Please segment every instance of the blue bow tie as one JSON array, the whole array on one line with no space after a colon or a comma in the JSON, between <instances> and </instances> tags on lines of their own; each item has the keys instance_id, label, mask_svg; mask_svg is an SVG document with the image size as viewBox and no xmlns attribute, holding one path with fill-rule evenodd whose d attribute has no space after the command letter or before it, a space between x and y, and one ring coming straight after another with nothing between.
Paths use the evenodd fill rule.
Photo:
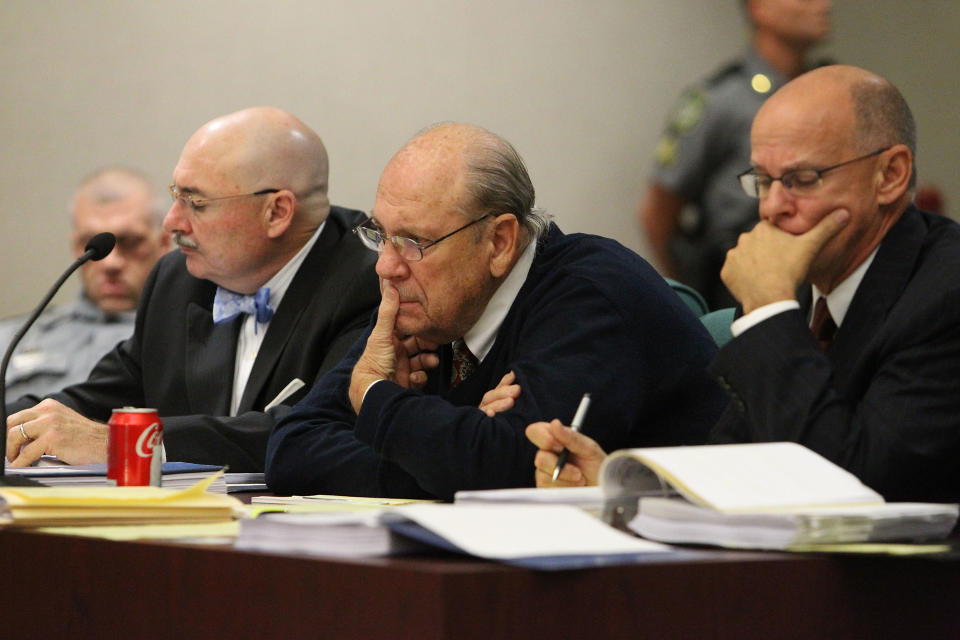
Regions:
<instances>
[{"instance_id":1,"label":"blue bow tie","mask_svg":"<svg viewBox=\"0 0 960 640\"><path fill-rule=\"evenodd\" d=\"M253 315L258 323L265 323L270 321L275 311L269 304L270 289L264 286L252 295L239 294L218 286L213 305L213 318L215 325L230 321L241 314L248 314Z\"/></svg>"}]
</instances>

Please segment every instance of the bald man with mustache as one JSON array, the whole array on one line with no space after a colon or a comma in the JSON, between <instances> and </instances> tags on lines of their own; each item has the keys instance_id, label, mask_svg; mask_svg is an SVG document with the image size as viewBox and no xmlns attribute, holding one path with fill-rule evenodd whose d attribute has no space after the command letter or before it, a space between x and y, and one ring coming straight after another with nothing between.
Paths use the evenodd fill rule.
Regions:
<instances>
[{"instance_id":1,"label":"bald man with mustache","mask_svg":"<svg viewBox=\"0 0 960 640\"><path fill-rule=\"evenodd\" d=\"M139 307L134 335L102 358L86 381L66 388L29 407L18 401L9 408L7 458L16 466L30 464L46 452L74 464L106 461L107 424L112 409L124 406L156 407L163 422L165 453L168 460L230 465L233 471L263 471L266 441L275 422L321 374L338 362L361 332L380 298L373 256L350 230L365 219L363 213L330 205L327 196L328 157L320 137L299 119L277 108L257 107L226 115L204 125L186 142L169 188L173 203L163 223L179 249L161 260L148 278ZM306 385L272 409L265 408L298 378Z\"/></svg>"}]
</instances>

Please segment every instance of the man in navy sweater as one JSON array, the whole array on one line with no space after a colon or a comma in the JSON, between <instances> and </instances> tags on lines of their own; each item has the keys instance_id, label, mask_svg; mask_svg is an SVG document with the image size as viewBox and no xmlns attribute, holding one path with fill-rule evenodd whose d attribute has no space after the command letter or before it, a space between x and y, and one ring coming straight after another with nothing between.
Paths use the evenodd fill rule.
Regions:
<instances>
[{"instance_id":1,"label":"man in navy sweater","mask_svg":"<svg viewBox=\"0 0 960 640\"><path fill-rule=\"evenodd\" d=\"M458 490L533 485L534 446L524 436L525 425L544 416L572 416L583 392L591 392L593 401L582 428L605 447L702 443L726 402L722 392L704 371L716 348L700 323L644 259L613 241L583 234L565 235L534 207L534 190L522 161L509 142L470 124L442 124L422 132L396 153L381 177L371 219L355 230L370 248L380 253L377 268L382 290L381 306L370 327L336 368L327 374L275 429L267 448L267 483L274 492L449 498Z\"/></svg>"}]
</instances>

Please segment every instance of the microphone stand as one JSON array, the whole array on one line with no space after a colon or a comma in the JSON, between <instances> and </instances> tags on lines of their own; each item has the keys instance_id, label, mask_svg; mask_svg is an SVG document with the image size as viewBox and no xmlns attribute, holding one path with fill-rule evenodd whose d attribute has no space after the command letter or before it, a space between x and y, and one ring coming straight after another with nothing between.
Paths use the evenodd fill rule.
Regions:
<instances>
[{"instance_id":1,"label":"microphone stand","mask_svg":"<svg viewBox=\"0 0 960 640\"><path fill-rule=\"evenodd\" d=\"M96 235L87 245L87 250L64 272L30 315L28 319L14 336L7 348L0 366L0 428L0 454L4 459L4 464L0 471L0 486L45 486L32 479L24 476L6 474L6 450L8 429L7 424L6 389L6 375L9 362L15 349L25 334L33 324L69 276L78 268L92 258L99 260L106 256L112 249L115 243L115 239L112 234L105 233ZM104 243L108 241L100 236L110 236L109 249L104 251Z\"/></svg>"}]
</instances>

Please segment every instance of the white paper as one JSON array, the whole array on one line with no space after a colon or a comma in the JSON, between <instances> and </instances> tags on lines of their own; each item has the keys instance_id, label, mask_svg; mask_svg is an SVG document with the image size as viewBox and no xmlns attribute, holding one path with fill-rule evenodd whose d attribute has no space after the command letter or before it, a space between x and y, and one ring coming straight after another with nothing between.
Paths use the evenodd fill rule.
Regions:
<instances>
[{"instance_id":1,"label":"white paper","mask_svg":"<svg viewBox=\"0 0 960 640\"><path fill-rule=\"evenodd\" d=\"M615 494L635 480L644 479L641 465L628 457L637 458L669 480L674 487L691 502L726 512L789 509L806 506L841 504L882 504L881 496L861 483L855 476L803 446L793 443L766 443L649 448L617 452L605 464L601 472L602 482L609 493ZM637 470L623 471L632 466Z\"/></svg>"},{"instance_id":2,"label":"white paper","mask_svg":"<svg viewBox=\"0 0 960 640\"><path fill-rule=\"evenodd\" d=\"M599 486L589 487L542 488L519 488L488 490L458 491L455 495L455 503L527 503L566 504L578 506L602 506L604 499L603 493Z\"/></svg>"},{"instance_id":3,"label":"white paper","mask_svg":"<svg viewBox=\"0 0 960 640\"><path fill-rule=\"evenodd\" d=\"M562 505L472 505L427 504L398 507L388 515L410 519L472 555L489 559L503 560L541 556L604 555L668 552L670 548L664 545L640 539L617 530L574 506Z\"/></svg>"}]
</instances>

